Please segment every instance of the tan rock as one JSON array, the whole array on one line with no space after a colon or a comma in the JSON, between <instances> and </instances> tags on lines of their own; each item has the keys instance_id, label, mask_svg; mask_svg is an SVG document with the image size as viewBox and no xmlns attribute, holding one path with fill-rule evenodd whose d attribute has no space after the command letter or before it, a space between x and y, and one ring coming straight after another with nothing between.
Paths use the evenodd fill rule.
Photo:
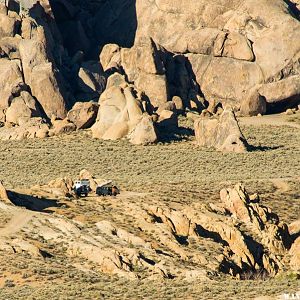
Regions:
<instances>
[{"instance_id":1,"label":"tan rock","mask_svg":"<svg viewBox=\"0 0 300 300\"><path fill-rule=\"evenodd\" d=\"M247 38L247 37L239 33L233 32L229 33L225 40L222 53L222 56L237 59L249 61L253 61L254 59L254 55L252 51L252 47L250 42Z\"/></svg>"},{"instance_id":2,"label":"tan rock","mask_svg":"<svg viewBox=\"0 0 300 300\"><path fill-rule=\"evenodd\" d=\"M53 64L48 60L44 39L43 32L41 32L40 41L30 40L22 40L19 47L24 73L25 81L31 88L32 95L39 101L48 117L54 115L63 119L66 115L66 101L63 95L65 92L61 82L60 81L57 72L54 68Z\"/></svg>"},{"instance_id":3,"label":"tan rock","mask_svg":"<svg viewBox=\"0 0 300 300\"><path fill-rule=\"evenodd\" d=\"M173 53L183 53L188 57L197 80L205 97L209 102L216 99L224 104L229 102L238 108L241 103L246 97L249 90L258 84L279 83L293 74L299 76L299 56L300 26L298 21L284 3L264 0L258 4L254 1L247 1L241 2L225 0L221 5L210 0L205 2L201 1L194 3L190 0L162 1L148 2L137 0L136 7L138 25L136 36L136 43L147 36L152 38L155 42ZM296 97L293 86L279 91L278 96L286 93ZM259 93L268 99L266 95Z\"/></svg>"},{"instance_id":4,"label":"tan rock","mask_svg":"<svg viewBox=\"0 0 300 300\"><path fill-rule=\"evenodd\" d=\"M256 203L250 202L250 198L243 185L237 184L234 188L224 189L220 193L221 201L225 204L225 208L232 214L232 216L242 221L247 224L252 226L252 230L261 236L261 243L272 253L276 255L283 255L285 254L290 242L290 237L287 225L283 223L279 223L279 217L273 213L268 209Z\"/></svg>"},{"instance_id":5,"label":"tan rock","mask_svg":"<svg viewBox=\"0 0 300 300\"><path fill-rule=\"evenodd\" d=\"M194 125L197 144L200 146L213 147L220 151L229 152L238 152L238 153L247 151L247 142L242 134L237 121L234 114L232 110L225 109L222 115L218 119L214 118L208 119L202 117L196 120Z\"/></svg>"},{"instance_id":6,"label":"tan rock","mask_svg":"<svg viewBox=\"0 0 300 300\"><path fill-rule=\"evenodd\" d=\"M164 64L163 62L157 46L152 39L145 39L130 49L122 49L121 54L121 62L130 83L133 82L138 90L144 92L150 100L151 104L155 107L157 107L168 100L168 90Z\"/></svg>"},{"instance_id":7,"label":"tan rock","mask_svg":"<svg viewBox=\"0 0 300 300\"><path fill-rule=\"evenodd\" d=\"M11 60L16 59L20 59L19 46L20 40L21 42L21 37L17 36L13 37L9 37L3 38L0 40L0 56L3 57L7 57Z\"/></svg>"},{"instance_id":8,"label":"tan rock","mask_svg":"<svg viewBox=\"0 0 300 300\"><path fill-rule=\"evenodd\" d=\"M298 220L297 220L288 225L288 228L290 235L296 235L300 233L300 219Z\"/></svg>"},{"instance_id":9,"label":"tan rock","mask_svg":"<svg viewBox=\"0 0 300 300\"><path fill-rule=\"evenodd\" d=\"M53 127L50 131L55 135L63 134L64 133L68 133L76 130L76 125L70 122L66 119L63 120L57 120L52 123Z\"/></svg>"},{"instance_id":10,"label":"tan rock","mask_svg":"<svg viewBox=\"0 0 300 300\"><path fill-rule=\"evenodd\" d=\"M161 127L163 127L167 129L173 129L178 127L178 117L176 112L168 110L161 110L159 114L159 118L157 124Z\"/></svg>"},{"instance_id":11,"label":"tan rock","mask_svg":"<svg viewBox=\"0 0 300 300\"><path fill-rule=\"evenodd\" d=\"M297 103L297 99L299 99L300 95L300 75L294 75L282 80L262 85L260 89L259 88L259 93L264 96L268 104L269 103L279 103L285 101L290 101L289 105L292 105Z\"/></svg>"},{"instance_id":12,"label":"tan rock","mask_svg":"<svg viewBox=\"0 0 300 300\"><path fill-rule=\"evenodd\" d=\"M0 59L0 107L4 109L5 109L10 106L11 101L14 97L13 95L16 90L17 90L19 86L23 85L23 81L20 61L16 60Z\"/></svg>"},{"instance_id":13,"label":"tan rock","mask_svg":"<svg viewBox=\"0 0 300 300\"><path fill-rule=\"evenodd\" d=\"M19 20L18 20L11 15L9 16L10 15L1 14L0 23L0 39L2 39L4 37L13 37L16 33L17 28L20 24Z\"/></svg>"},{"instance_id":14,"label":"tan rock","mask_svg":"<svg viewBox=\"0 0 300 300\"><path fill-rule=\"evenodd\" d=\"M140 122L140 126L137 132L141 132L142 128L150 128L150 123L145 127L146 118L142 123L143 111L141 103L136 99L133 93L132 88L128 87L124 89L116 86L112 86L105 91L101 96L99 102L100 107L99 109L96 123L92 127L93 138L112 139L114 140L125 137L132 132ZM140 133L137 135L141 138Z\"/></svg>"},{"instance_id":15,"label":"tan rock","mask_svg":"<svg viewBox=\"0 0 300 300\"><path fill-rule=\"evenodd\" d=\"M157 136L155 128L153 122L151 118L148 114L143 115L143 116L141 120L136 126L129 136L130 138L130 142L133 144L142 145L146 145L154 143L157 141Z\"/></svg>"},{"instance_id":16,"label":"tan rock","mask_svg":"<svg viewBox=\"0 0 300 300\"><path fill-rule=\"evenodd\" d=\"M159 116L164 110L168 111L172 111L170 112L176 111L176 107L174 102L172 101L167 101L169 102L162 103L158 108L156 112Z\"/></svg>"},{"instance_id":17,"label":"tan rock","mask_svg":"<svg viewBox=\"0 0 300 300\"><path fill-rule=\"evenodd\" d=\"M114 44L106 44L103 48L100 54L100 61L102 66L104 70L105 71L111 68L116 65L121 65L121 49L118 45Z\"/></svg>"},{"instance_id":18,"label":"tan rock","mask_svg":"<svg viewBox=\"0 0 300 300\"><path fill-rule=\"evenodd\" d=\"M174 96L172 99L173 104L174 102L175 108L179 111L185 110L184 109L184 107L183 102L181 98L177 96Z\"/></svg>"},{"instance_id":19,"label":"tan rock","mask_svg":"<svg viewBox=\"0 0 300 300\"><path fill-rule=\"evenodd\" d=\"M226 209L237 218L245 222L252 222L251 218L250 213L248 209L247 204L249 204L249 197L245 189L245 187L240 184L238 184L232 189L222 189L220 193L220 198L221 200L224 204Z\"/></svg>"},{"instance_id":20,"label":"tan rock","mask_svg":"<svg viewBox=\"0 0 300 300\"><path fill-rule=\"evenodd\" d=\"M9 126L5 126L7 127L0 128L0 140L23 140L21 139L40 137L48 136L49 130L49 125L45 123L45 121L41 118L29 118L31 119L25 118L26 119L19 118L19 122L20 126L14 126L16 127ZM42 136L41 131L44 131L43 135Z\"/></svg>"},{"instance_id":21,"label":"tan rock","mask_svg":"<svg viewBox=\"0 0 300 300\"><path fill-rule=\"evenodd\" d=\"M252 90L243 102L242 100L240 111L242 116L256 116L260 113L262 115L266 113L267 109L267 105L265 97L261 96L256 89L253 93Z\"/></svg>"},{"instance_id":22,"label":"tan rock","mask_svg":"<svg viewBox=\"0 0 300 300\"><path fill-rule=\"evenodd\" d=\"M293 270L298 271L300 270L300 237L298 237L294 242L292 245L291 250L290 248L289 255L291 256L290 265L290 266Z\"/></svg>"},{"instance_id":23,"label":"tan rock","mask_svg":"<svg viewBox=\"0 0 300 300\"><path fill-rule=\"evenodd\" d=\"M12 124L21 125L21 124L22 120L24 122L24 118L28 120L29 119L33 117L41 117L41 113L38 107L38 105L36 101L28 92L24 91L20 93L20 97L14 98L11 103L10 107L7 109L6 114L6 121L12 123Z\"/></svg>"},{"instance_id":24,"label":"tan rock","mask_svg":"<svg viewBox=\"0 0 300 300\"><path fill-rule=\"evenodd\" d=\"M90 61L82 63L80 70L79 68L78 79L79 87L83 93L87 94L88 99L89 98L94 97L98 98L100 94L104 91L106 83L106 81L100 64L96 62Z\"/></svg>"},{"instance_id":25,"label":"tan rock","mask_svg":"<svg viewBox=\"0 0 300 300\"><path fill-rule=\"evenodd\" d=\"M76 102L72 109L69 111L67 115L67 119L75 125L77 129L83 129L88 128L92 126L96 120L99 107L98 104L91 102Z\"/></svg>"},{"instance_id":26,"label":"tan rock","mask_svg":"<svg viewBox=\"0 0 300 300\"><path fill-rule=\"evenodd\" d=\"M0 181L0 200L4 201L6 203L11 204L11 202L8 196L7 191L3 185L2 181Z\"/></svg>"},{"instance_id":27,"label":"tan rock","mask_svg":"<svg viewBox=\"0 0 300 300\"><path fill-rule=\"evenodd\" d=\"M106 89L110 89L109 88L114 86L117 87L124 88L129 85L128 84L126 81L125 76L120 74L121 73L113 73L107 80L107 82Z\"/></svg>"}]
</instances>

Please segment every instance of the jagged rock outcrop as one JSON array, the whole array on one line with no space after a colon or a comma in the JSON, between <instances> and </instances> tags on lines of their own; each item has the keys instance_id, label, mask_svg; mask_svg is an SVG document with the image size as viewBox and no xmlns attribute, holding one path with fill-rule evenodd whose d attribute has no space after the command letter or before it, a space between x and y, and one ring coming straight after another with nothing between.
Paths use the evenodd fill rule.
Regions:
<instances>
[{"instance_id":1,"label":"jagged rock outcrop","mask_svg":"<svg viewBox=\"0 0 300 300\"><path fill-rule=\"evenodd\" d=\"M247 142L240 129L238 123L232 110L226 109L219 118L211 118L201 117L197 119L194 124L195 131L196 141L199 146L213 147L220 151L229 152L236 152L238 153L247 151Z\"/></svg>"},{"instance_id":2,"label":"jagged rock outcrop","mask_svg":"<svg viewBox=\"0 0 300 300\"><path fill-rule=\"evenodd\" d=\"M299 238L292 240L284 225L270 209L260 204L258 195L249 195L243 185L238 184L232 188L223 189L220 193L221 203L208 206L197 203L190 205L176 203L176 208L155 199L151 203L134 201L132 197L141 197L138 193L122 192L111 203L109 197L105 199L105 205L101 205L92 192L89 197L90 201L75 199L72 190L73 182L72 178L58 178L45 185L35 186L28 190L8 191L0 183L0 199L8 198L16 207L1 202L1 208L7 215L13 214L9 225L0 232L0 250L16 255L21 251L26 253L31 260L46 255L63 257L76 261L87 262L86 267L91 263L94 272L99 272L132 278L148 278L157 277L196 280L208 280L219 273L224 273L239 278L247 278L249 274L272 277L286 270L293 272L299 271ZM17 238L3 239L3 233L8 234L14 221L19 222L22 216L22 231ZM94 186L100 181L86 170L82 170L78 178L89 178ZM85 209L95 209L97 213L91 216L92 223L85 227L85 219L89 215L83 216ZM32 211L55 210L56 214L42 214L18 208L17 206L24 206ZM48 243L60 245L60 247L48 247ZM63 202L66 208L60 207ZM37 242L43 238L43 243ZM60 210L64 211L61 216Z\"/></svg>"},{"instance_id":3,"label":"jagged rock outcrop","mask_svg":"<svg viewBox=\"0 0 300 300\"><path fill-rule=\"evenodd\" d=\"M272 253L279 255L284 255L289 246L291 238L289 234L287 225L279 222L279 217L270 210L270 209L259 204L256 199L251 200L245 189L245 187L240 184L231 189L223 189L220 193L221 200L225 205L225 209L229 211L232 215L234 217L242 221L247 224L251 224L253 229L257 231L262 236L262 243L266 245Z\"/></svg>"}]
</instances>

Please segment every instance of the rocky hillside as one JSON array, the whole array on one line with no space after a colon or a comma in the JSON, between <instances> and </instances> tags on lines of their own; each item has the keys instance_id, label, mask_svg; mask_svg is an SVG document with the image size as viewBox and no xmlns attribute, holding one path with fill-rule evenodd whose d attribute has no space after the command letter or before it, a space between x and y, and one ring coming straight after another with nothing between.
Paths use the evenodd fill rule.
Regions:
<instances>
[{"instance_id":1,"label":"rocky hillside","mask_svg":"<svg viewBox=\"0 0 300 300\"><path fill-rule=\"evenodd\" d=\"M220 201L206 205L196 202L191 205L177 204L168 205L154 198L150 202L146 201L142 203L134 202L135 198L144 198L147 194L122 191L116 199L100 198L93 194L88 201L74 198L72 190L73 182L71 178L61 178L41 186L34 186L29 190L7 191L0 183L1 213L11 220L0 230L0 250L3 254L24 253L34 258L60 257L69 260L85 262L85 268L107 274L122 276L128 279L145 278L149 279L160 278L207 281L223 274L228 274L238 279L249 279L258 276L262 278L271 277L288 270L296 272L300 270L300 231L299 220L288 225L280 221L279 216L261 203L258 194L249 195L242 184L220 190ZM99 181L84 170L80 174L79 178L89 178L94 192ZM93 220L91 225L86 223L88 218ZM28 210L21 209L15 206L25 206ZM21 230L16 239L12 236ZM45 214L56 211L56 214ZM32 212L41 211L46 213Z\"/></svg>"},{"instance_id":2,"label":"rocky hillside","mask_svg":"<svg viewBox=\"0 0 300 300\"><path fill-rule=\"evenodd\" d=\"M1 139L18 139L29 137L43 137L89 127L95 123L93 137L115 139L127 137L134 143L145 144L155 142L163 132L177 126L176 118L178 114L191 110L199 114L208 110L209 114L214 114L229 106L241 115L253 115L284 111L287 107L298 107L300 96L300 36L299 5L295 2L278 0L270 1L225 1L217 4L213 1L123 0L106 1L32 0L8 0L0 2L0 120L5 128L0 129Z\"/></svg>"}]
</instances>

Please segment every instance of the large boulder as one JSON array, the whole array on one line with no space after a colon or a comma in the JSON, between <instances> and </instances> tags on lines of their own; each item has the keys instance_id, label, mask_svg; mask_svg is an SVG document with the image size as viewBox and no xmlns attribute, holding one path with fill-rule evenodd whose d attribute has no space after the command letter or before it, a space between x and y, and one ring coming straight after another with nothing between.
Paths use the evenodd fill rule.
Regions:
<instances>
[{"instance_id":1,"label":"large boulder","mask_svg":"<svg viewBox=\"0 0 300 300\"><path fill-rule=\"evenodd\" d=\"M157 107L168 100L168 88L166 74L163 59L163 51L156 45L152 39L148 38L140 42L130 49L126 48L120 48L115 45L108 45L103 48L100 58L104 69L109 69L113 67L120 66L122 67L128 79L128 81L134 83L136 89L146 94L153 106Z\"/></svg>"},{"instance_id":2,"label":"large boulder","mask_svg":"<svg viewBox=\"0 0 300 300\"><path fill-rule=\"evenodd\" d=\"M16 60L0 59L0 108L8 108L15 94L18 94L24 84L22 74L22 69L20 61Z\"/></svg>"},{"instance_id":3,"label":"large boulder","mask_svg":"<svg viewBox=\"0 0 300 300\"><path fill-rule=\"evenodd\" d=\"M236 118L233 111L226 108L219 118L209 118L201 117L196 120L194 124L195 131L196 141L199 146L213 147L220 151L229 152L236 152L238 153L247 151L248 144L246 140L241 131Z\"/></svg>"},{"instance_id":4,"label":"large boulder","mask_svg":"<svg viewBox=\"0 0 300 300\"><path fill-rule=\"evenodd\" d=\"M250 90L248 96L241 103L240 113L244 116L255 116L259 114L264 115L267 111L267 104L266 99L264 96L260 95L258 91L255 88L254 90Z\"/></svg>"},{"instance_id":5,"label":"large boulder","mask_svg":"<svg viewBox=\"0 0 300 300\"><path fill-rule=\"evenodd\" d=\"M29 119L33 117L41 117L42 115L38 106L37 102L28 92L24 91L22 91L19 97L13 99L11 104L9 108L7 109L6 114L6 122L8 122L13 124L20 125L22 121L24 124L24 119Z\"/></svg>"},{"instance_id":6,"label":"large boulder","mask_svg":"<svg viewBox=\"0 0 300 300\"><path fill-rule=\"evenodd\" d=\"M141 120L136 126L133 131L130 135L130 141L132 144L145 145L151 144L156 142L157 140L157 134L151 117L147 114L145 114L142 118Z\"/></svg>"},{"instance_id":7,"label":"large boulder","mask_svg":"<svg viewBox=\"0 0 300 300\"><path fill-rule=\"evenodd\" d=\"M68 111L67 119L73 123L74 123L77 129L84 129L88 128L92 126L96 120L99 107L100 106L96 103L92 102L77 102L69 112Z\"/></svg>"},{"instance_id":8,"label":"large boulder","mask_svg":"<svg viewBox=\"0 0 300 300\"><path fill-rule=\"evenodd\" d=\"M24 40L20 43L20 47L19 49L26 83L30 86L32 94L39 101L48 117L50 118L54 116L62 118L66 117L66 101L64 95L65 92L58 71L52 63L48 59L44 33L40 29L40 40Z\"/></svg>"},{"instance_id":9,"label":"large boulder","mask_svg":"<svg viewBox=\"0 0 300 300\"><path fill-rule=\"evenodd\" d=\"M269 107L271 112L275 111L285 110L286 108L294 106L300 102L300 75L294 75L282 80L270 83L265 84L260 87L259 92L262 96L264 96Z\"/></svg>"},{"instance_id":10,"label":"large boulder","mask_svg":"<svg viewBox=\"0 0 300 300\"><path fill-rule=\"evenodd\" d=\"M142 143L142 144L152 141L150 140L156 141L153 137L154 131L150 121L145 116L141 102L135 98L132 87L127 86L123 88L116 86L110 86L101 96L99 100L99 110L96 123L93 125L92 129L93 137L109 140L114 140L123 138L128 136L128 134L132 133L131 140L135 143Z\"/></svg>"}]
</instances>

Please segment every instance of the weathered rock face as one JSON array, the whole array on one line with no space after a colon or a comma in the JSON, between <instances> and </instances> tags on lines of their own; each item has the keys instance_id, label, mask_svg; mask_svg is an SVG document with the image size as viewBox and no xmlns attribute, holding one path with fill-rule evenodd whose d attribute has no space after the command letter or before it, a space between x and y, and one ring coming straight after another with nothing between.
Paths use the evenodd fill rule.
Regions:
<instances>
[{"instance_id":1,"label":"weathered rock face","mask_svg":"<svg viewBox=\"0 0 300 300\"><path fill-rule=\"evenodd\" d=\"M243 152L247 151L247 144L246 140L240 130L238 123L232 110L225 109L219 119L215 118L209 118L201 117L196 120L194 124L196 139L198 145L200 146L213 147L220 151L229 152Z\"/></svg>"},{"instance_id":2,"label":"weathered rock face","mask_svg":"<svg viewBox=\"0 0 300 300\"><path fill-rule=\"evenodd\" d=\"M106 198L105 202L111 206L111 211L98 217L94 215L92 224L84 218L76 219L86 204L90 208L102 211L92 192L89 198L82 201L74 199L73 180L65 177L52 180L47 185L37 185L25 190L7 191L0 181L0 205L7 215L23 215L27 223L18 234L18 237L4 238L0 235L0 251L17 255L22 252L28 254L21 260L41 258L41 251L51 250L51 256L69 259L79 258L82 262L92 262L92 266L87 263L86 267L99 272L132 278L142 275L146 278L170 278L196 280L206 280L224 273L239 279L246 278L251 275L273 277L287 270L291 272L299 272L299 238L291 242L289 234L283 231L284 226L270 209L260 204L258 195L249 195L244 187L240 184L230 188L223 189L220 193L221 203L208 206L199 203L187 204L178 203L171 207L159 200L139 201L120 195L115 199ZM79 178L89 178L93 192L101 180L96 178L87 170L81 170ZM54 199L58 204L70 204L70 198L75 200L72 204L63 210L58 207L52 207ZM53 214L41 214L30 210L41 211L45 209L57 212ZM37 238L43 238L43 244L37 242ZM53 247L53 243L58 243L63 247ZM17 208L24 205L28 210ZM116 223L114 213L119 217ZM77 201L80 201L80 207L76 206ZM6 205L12 203L16 206Z\"/></svg>"},{"instance_id":3,"label":"weathered rock face","mask_svg":"<svg viewBox=\"0 0 300 300\"><path fill-rule=\"evenodd\" d=\"M59 58L62 54L60 47L60 41L58 32L53 21L49 16L51 16L51 7L47 1L40 2L32 1L28 1L21 5L15 1L15 6L16 12L11 10L2 3L1 22L2 21L0 38L1 50L0 61L2 78L0 78L1 92L1 107L7 108L10 104L14 97L18 97L22 90L30 91L31 95L37 100L49 118L53 115L59 117L64 117L66 114L66 108L68 101L68 97L65 83L57 66L60 60Z\"/></svg>"},{"instance_id":4,"label":"weathered rock face","mask_svg":"<svg viewBox=\"0 0 300 300\"><path fill-rule=\"evenodd\" d=\"M33 97L34 96L38 99L48 117L56 116L62 118L66 116L66 102L61 91L65 88L60 82L59 77L53 63L49 62L48 60L44 37L42 35L41 40L36 41L34 40L24 40L20 43L20 47L19 49L24 72L24 78L26 83L30 86Z\"/></svg>"},{"instance_id":5,"label":"weathered rock face","mask_svg":"<svg viewBox=\"0 0 300 300\"><path fill-rule=\"evenodd\" d=\"M188 57L197 80L205 97L209 102L214 101L225 103L230 103L238 108L250 89L260 84L264 90L269 88L263 85L271 83L285 85L284 94L276 96L282 101L288 100L292 97L297 97L299 103L299 92L289 84L280 83L282 79L289 80L290 75L299 77L300 22L291 15L285 2L278 0L271 2L266 0L262 1L225 1L222 5L211 1L199 1L195 3L189 0L179 1L141 1L136 2L138 23L136 40L142 39L146 36L152 37L155 42L164 47L170 52L183 53ZM274 97L263 94L266 98L267 103L274 101Z\"/></svg>"},{"instance_id":6,"label":"weathered rock face","mask_svg":"<svg viewBox=\"0 0 300 300\"><path fill-rule=\"evenodd\" d=\"M113 86L107 89L101 96L99 102L99 110L96 123L93 125L92 129L93 137L98 138L115 140L118 139L123 138L130 134L132 138L130 138L133 143L142 144L156 141L156 136L152 121L148 117L146 113L144 114L142 105L140 100L136 99L133 93L133 89L130 87L125 85L123 89L118 86Z\"/></svg>"}]
</instances>

